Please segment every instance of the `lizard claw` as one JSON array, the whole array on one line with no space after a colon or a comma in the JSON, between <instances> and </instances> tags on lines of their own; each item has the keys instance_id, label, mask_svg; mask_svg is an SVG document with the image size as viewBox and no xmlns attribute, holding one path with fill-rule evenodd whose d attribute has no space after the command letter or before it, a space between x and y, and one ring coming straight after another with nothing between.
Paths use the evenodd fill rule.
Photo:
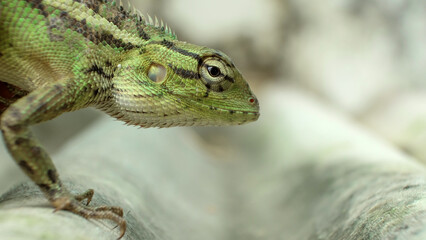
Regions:
<instances>
[{"instance_id":1,"label":"lizard claw","mask_svg":"<svg viewBox=\"0 0 426 240\"><path fill-rule=\"evenodd\" d=\"M91 202L94 192L91 188L89 190L79 195L73 196L70 194L66 194L65 196L61 196L51 200L52 203L55 208L54 212L61 210L66 210L72 212L81 216L87 219L106 219L114 221L120 228L120 234L118 239L120 239L124 236L126 229L126 222L123 216L123 209L119 207L111 206L90 207L87 205ZM82 201L87 198L87 203L83 205Z\"/></svg>"},{"instance_id":2,"label":"lizard claw","mask_svg":"<svg viewBox=\"0 0 426 240\"><path fill-rule=\"evenodd\" d=\"M94 190L92 189L88 189L87 191L81 194L74 196L75 199L80 202L84 200L85 199L87 199L86 205L87 207L90 203L94 194Z\"/></svg>"}]
</instances>

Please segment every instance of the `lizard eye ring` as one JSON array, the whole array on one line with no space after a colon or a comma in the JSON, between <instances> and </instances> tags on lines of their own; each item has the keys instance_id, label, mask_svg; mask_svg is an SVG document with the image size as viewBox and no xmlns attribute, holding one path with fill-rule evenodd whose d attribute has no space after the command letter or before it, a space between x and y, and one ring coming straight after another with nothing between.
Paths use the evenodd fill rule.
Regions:
<instances>
[{"instance_id":1,"label":"lizard eye ring","mask_svg":"<svg viewBox=\"0 0 426 240\"><path fill-rule=\"evenodd\" d=\"M201 78L207 89L212 90L216 92L222 92L230 88L233 82L228 79L232 79L233 71L223 60L218 57L212 56L214 57L206 57L203 61L201 65L199 70Z\"/></svg>"}]
</instances>

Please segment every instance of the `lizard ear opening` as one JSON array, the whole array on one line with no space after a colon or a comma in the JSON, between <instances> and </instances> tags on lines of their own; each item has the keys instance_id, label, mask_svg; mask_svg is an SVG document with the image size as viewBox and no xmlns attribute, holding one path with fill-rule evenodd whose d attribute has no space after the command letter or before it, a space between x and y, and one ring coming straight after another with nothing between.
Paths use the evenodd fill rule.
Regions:
<instances>
[{"instance_id":1,"label":"lizard ear opening","mask_svg":"<svg viewBox=\"0 0 426 240\"><path fill-rule=\"evenodd\" d=\"M167 75L167 71L165 67L159 64L155 63L153 63L148 69L147 75L152 81L157 83L161 83L165 80Z\"/></svg>"}]
</instances>

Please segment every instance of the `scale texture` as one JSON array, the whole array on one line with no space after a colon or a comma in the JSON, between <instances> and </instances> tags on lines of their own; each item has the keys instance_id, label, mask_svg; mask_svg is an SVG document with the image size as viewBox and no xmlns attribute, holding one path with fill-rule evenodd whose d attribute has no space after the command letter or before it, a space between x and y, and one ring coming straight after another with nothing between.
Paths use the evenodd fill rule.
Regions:
<instances>
[{"instance_id":1,"label":"scale texture","mask_svg":"<svg viewBox=\"0 0 426 240\"><path fill-rule=\"evenodd\" d=\"M150 17L145 17L133 10L127 10L114 1L90 0L1 0L0 9L0 127L9 152L20 167L38 186L57 210L68 210L87 218L114 220L121 228L120 238L125 234L126 224L121 207L108 206L88 207L94 191L90 190L74 197L63 187L52 160L30 131L30 126L56 117L63 113L89 107L95 107L128 124L144 127L200 126L217 125L238 125L257 120L259 116L259 103L246 82L230 58L220 51L180 41L168 26Z\"/></svg>"}]
</instances>

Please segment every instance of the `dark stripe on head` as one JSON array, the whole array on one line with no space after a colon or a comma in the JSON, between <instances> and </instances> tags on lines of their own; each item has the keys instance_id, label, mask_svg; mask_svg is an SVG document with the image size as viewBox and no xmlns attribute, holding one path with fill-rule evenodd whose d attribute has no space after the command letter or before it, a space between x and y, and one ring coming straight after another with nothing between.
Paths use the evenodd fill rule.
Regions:
<instances>
[{"instance_id":1,"label":"dark stripe on head","mask_svg":"<svg viewBox=\"0 0 426 240\"><path fill-rule=\"evenodd\" d=\"M158 44L166 47L169 49L181 54L195 59L199 62L203 60L202 59L201 56L195 53L190 52L186 50L176 47L174 43L166 40L164 39L163 41L159 42L153 42L150 44Z\"/></svg>"},{"instance_id":2,"label":"dark stripe on head","mask_svg":"<svg viewBox=\"0 0 426 240\"><path fill-rule=\"evenodd\" d=\"M226 76L225 74L224 79L232 83L235 83L235 79L227 75Z\"/></svg>"},{"instance_id":3,"label":"dark stripe on head","mask_svg":"<svg viewBox=\"0 0 426 240\"><path fill-rule=\"evenodd\" d=\"M188 70L180 68L175 67L170 64L169 63L169 67L172 68L173 72L177 75L182 77L186 79L200 79L201 77L198 73Z\"/></svg>"},{"instance_id":4,"label":"dark stripe on head","mask_svg":"<svg viewBox=\"0 0 426 240\"><path fill-rule=\"evenodd\" d=\"M98 74L107 79L111 79L114 78L114 74L112 73L111 75L107 75L104 71L102 67L100 67L95 64L91 66L91 68L86 71L86 73L90 73L94 72Z\"/></svg>"}]
</instances>

